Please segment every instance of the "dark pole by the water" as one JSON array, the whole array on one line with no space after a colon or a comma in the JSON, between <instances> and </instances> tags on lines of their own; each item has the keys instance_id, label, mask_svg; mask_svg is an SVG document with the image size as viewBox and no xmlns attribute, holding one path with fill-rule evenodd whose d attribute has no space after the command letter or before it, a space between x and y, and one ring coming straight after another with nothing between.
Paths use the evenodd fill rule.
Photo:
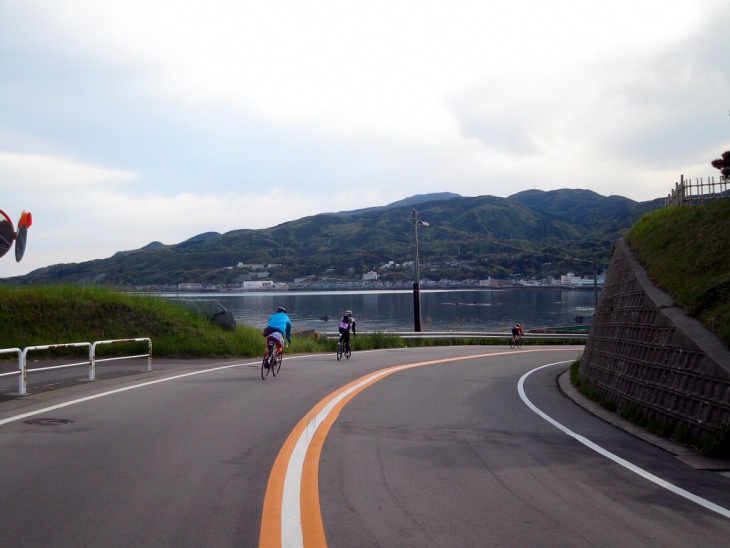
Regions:
<instances>
[{"instance_id":1,"label":"dark pole by the water","mask_svg":"<svg viewBox=\"0 0 730 548\"><path fill-rule=\"evenodd\" d=\"M414 264L415 276L413 286L414 316L414 328L415 332L421 332L421 321L420 298L420 278L419 265L418 242L417 228L418 224L417 216L417 212L414 208L412 211L414 230L415 255Z\"/></svg>"},{"instance_id":2,"label":"dark pole by the water","mask_svg":"<svg viewBox=\"0 0 730 548\"><path fill-rule=\"evenodd\" d=\"M596 259L594 255L593 262L594 285L594 314L596 313L598 308L597 276L597 272Z\"/></svg>"}]
</instances>

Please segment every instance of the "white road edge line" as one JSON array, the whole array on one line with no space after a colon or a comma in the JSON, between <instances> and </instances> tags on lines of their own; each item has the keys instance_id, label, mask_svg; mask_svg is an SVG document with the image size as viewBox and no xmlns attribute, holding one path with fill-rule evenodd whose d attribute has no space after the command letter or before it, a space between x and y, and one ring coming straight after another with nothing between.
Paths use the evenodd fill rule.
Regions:
<instances>
[{"instance_id":1,"label":"white road edge line","mask_svg":"<svg viewBox=\"0 0 730 548\"><path fill-rule=\"evenodd\" d=\"M9 423L62 408L68 407L75 404L84 402L127 391L152 385L179 379L186 377L231 368L244 366L259 362L246 362L226 365L182 374L132 385L72 400L55 405L43 408L18 415L11 416L4 419L0 420L0 426Z\"/></svg>"},{"instance_id":2,"label":"white road edge line","mask_svg":"<svg viewBox=\"0 0 730 548\"><path fill-rule=\"evenodd\" d=\"M531 374L544 368L572 362L569 360L543 365L524 374L518 382L518 393L525 404L533 411L545 420L560 430L596 452L644 478L688 500L730 519L730 510L702 498L672 484L646 471L605 449L584 437L572 431L543 412L528 399L524 389L524 383Z\"/></svg>"},{"instance_id":3,"label":"white road edge line","mask_svg":"<svg viewBox=\"0 0 730 548\"><path fill-rule=\"evenodd\" d=\"M201 374L212 372L235 367L250 366L260 366L260 361L238 363L206 369L141 383L81 398L68 401L63 403L29 412L18 415L11 416L0 420L0 426L5 424L73 405L79 403L147 386L175 380L186 377ZM305 354L286 357L284 361L304 358L311 355Z\"/></svg>"}]
</instances>

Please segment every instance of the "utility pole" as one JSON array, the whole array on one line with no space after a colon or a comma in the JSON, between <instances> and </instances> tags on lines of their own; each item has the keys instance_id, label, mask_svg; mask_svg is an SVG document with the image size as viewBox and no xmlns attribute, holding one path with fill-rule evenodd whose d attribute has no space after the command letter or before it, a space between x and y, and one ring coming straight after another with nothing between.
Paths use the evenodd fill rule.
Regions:
<instances>
[{"instance_id":1,"label":"utility pole","mask_svg":"<svg viewBox=\"0 0 730 548\"><path fill-rule=\"evenodd\" d=\"M598 308L598 303L597 280L597 269L596 258L594 255L593 259L593 263L594 285L594 316L597 312Z\"/></svg>"},{"instance_id":2,"label":"utility pole","mask_svg":"<svg viewBox=\"0 0 730 548\"><path fill-rule=\"evenodd\" d=\"M418 240L418 236L417 229L418 225L417 212L415 208L412 211L414 231L415 255L414 266L415 276L413 286L414 318L414 328L415 332L421 332L421 320L420 297L420 278L419 263Z\"/></svg>"}]
</instances>

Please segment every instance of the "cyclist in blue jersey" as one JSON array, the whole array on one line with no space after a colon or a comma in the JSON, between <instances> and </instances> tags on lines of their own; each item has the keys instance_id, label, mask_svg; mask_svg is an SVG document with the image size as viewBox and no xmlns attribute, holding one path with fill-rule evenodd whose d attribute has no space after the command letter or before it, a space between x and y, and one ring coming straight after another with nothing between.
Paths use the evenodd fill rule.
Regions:
<instances>
[{"instance_id":1,"label":"cyclist in blue jersey","mask_svg":"<svg viewBox=\"0 0 730 548\"><path fill-rule=\"evenodd\" d=\"M271 316L266 327L263 332L263 335L267 338L267 342L272 339L275 341L277 348L277 357L283 350L284 338L285 336L289 344L291 344L291 332L292 324L285 307L279 307L276 313Z\"/></svg>"}]
</instances>

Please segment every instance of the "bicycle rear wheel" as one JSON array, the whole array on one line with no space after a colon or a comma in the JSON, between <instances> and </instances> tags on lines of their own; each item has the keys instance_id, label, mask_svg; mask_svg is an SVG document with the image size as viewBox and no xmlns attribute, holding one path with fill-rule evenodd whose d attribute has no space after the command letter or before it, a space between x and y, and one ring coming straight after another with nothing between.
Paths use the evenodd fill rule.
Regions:
<instances>
[{"instance_id":1,"label":"bicycle rear wheel","mask_svg":"<svg viewBox=\"0 0 730 548\"><path fill-rule=\"evenodd\" d=\"M352 354L351 348L349 344L346 346L345 355L346 359L348 359L349 360Z\"/></svg>"},{"instance_id":2,"label":"bicycle rear wheel","mask_svg":"<svg viewBox=\"0 0 730 548\"><path fill-rule=\"evenodd\" d=\"M338 342L337 350L336 352L337 360L340 361L343 355L343 346L341 342Z\"/></svg>"},{"instance_id":3,"label":"bicycle rear wheel","mask_svg":"<svg viewBox=\"0 0 730 548\"><path fill-rule=\"evenodd\" d=\"M511 349L515 348L515 338L513 337L511 339L510 337L509 345Z\"/></svg>"},{"instance_id":4,"label":"bicycle rear wheel","mask_svg":"<svg viewBox=\"0 0 730 548\"><path fill-rule=\"evenodd\" d=\"M268 347L264 354L261 366L261 377L264 381L268 375L270 371L269 362L269 351Z\"/></svg>"},{"instance_id":5,"label":"bicycle rear wheel","mask_svg":"<svg viewBox=\"0 0 730 548\"><path fill-rule=\"evenodd\" d=\"M274 377L276 377L278 374L280 370L282 362L283 354L283 352L277 355L274 359L274 361L270 368Z\"/></svg>"}]
</instances>

